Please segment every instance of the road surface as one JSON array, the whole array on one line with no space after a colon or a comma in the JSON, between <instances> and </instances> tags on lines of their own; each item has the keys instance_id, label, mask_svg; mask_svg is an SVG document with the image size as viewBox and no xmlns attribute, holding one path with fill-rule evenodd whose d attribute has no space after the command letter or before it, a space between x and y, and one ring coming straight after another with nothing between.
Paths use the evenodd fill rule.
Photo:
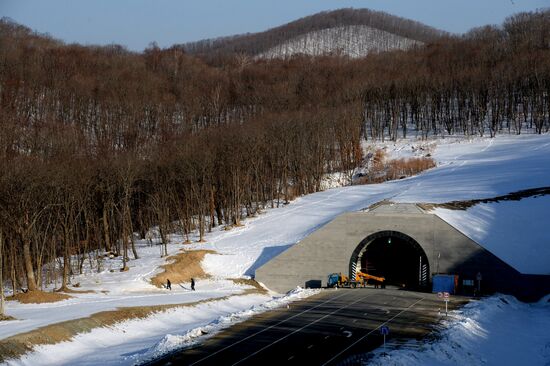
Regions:
<instances>
[{"instance_id":1,"label":"road surface","mask_svg":"<svg viewBox=\"0 0 550 366\"><path fill-rule=\"evenodd\" d=\"M350 289L326 290L306 300L291 304L290 307L261 314L225 330L196 346L172 353L147 365L244 365L277 364L314 365L360 364L361 355L382 345L383 340L379 328L384 325L390 327L390 333L387 339L420 338L430 332L433 326L444 314L444 303L433 294L389 289ZM450 309L464 303L463 299L453 298L449 304Z\"/></svg>"}]
</instances>

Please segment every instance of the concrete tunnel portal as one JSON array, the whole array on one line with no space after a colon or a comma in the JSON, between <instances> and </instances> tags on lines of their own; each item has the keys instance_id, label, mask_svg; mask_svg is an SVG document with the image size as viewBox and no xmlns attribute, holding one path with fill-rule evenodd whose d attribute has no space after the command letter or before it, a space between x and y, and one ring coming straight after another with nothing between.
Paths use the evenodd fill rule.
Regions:
<instances>
[{"instance_id":1,"label":"concrete tunnel portal","mask_svg":"<svg viewBox=\"0 0 550 366\"><path fill-rule=\"evenodd\" d=\"M499 292L512 294L522 299L536 300L550 292L550 275L537 275L523 274L436 215L417 204L382 202L363 211L343 213L310 234L299 242L291 246L255 270L255 279L271 290L283 293L299 286L309 288L326 287L328 274L342 273L354 278L357 269L372 275L385 277L388 285L429 291L434 275L447 274L458 276L458 293L470 293L479 273L483 274L481 291L485 293Z\"/></svg>"},{"instance_id":2,"label":"concrete tunnel portal","mask_svg":"<svg viewBox=\"0 0 550 366\"><path fill-rule=\"evenodd\" d=\"M425 289L429 284L429 262L426 254L420 245L411 237L403 233L396 231L381 231L370 235L360 242L352 254L349 267L349 274L351 278L355 278L356 272L359 271L380 277L385 277L385 284L398 286L403 288L416 289Z\"/></svg>"}]
</instances>

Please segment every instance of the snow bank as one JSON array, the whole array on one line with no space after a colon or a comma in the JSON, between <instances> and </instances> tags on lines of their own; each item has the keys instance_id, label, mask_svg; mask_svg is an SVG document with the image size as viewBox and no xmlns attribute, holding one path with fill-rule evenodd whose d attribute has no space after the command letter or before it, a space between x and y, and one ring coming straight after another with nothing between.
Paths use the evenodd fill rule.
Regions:
<instances>
[{"instance_id":1,"label":"snow bank","mask_svg":"<svg viewBox=\"0 0 550 366\"><path fill-rule=\"evenodd\" d=\"M200 340L204 340L204 338L213 336L218 332L235 324L246 320L252 316L284 306L294 301L306 298L320 292L320 290L308 289L303 289L299 287L282 297L276 297L271 300L242 311L222 316L208 324L204 326L192 329L184 334L180 335L167 334L162 340L148 350L141 356L141 360L154 359L171 352L191 346L195 344Z\"/></svg>"},{"instance_id":2,"label":"snow bank","mask_svg":"<svg viewBox=\"0 0 550 366\"><path fill-rule=\"evenodd\" d=\"M418 349L395 349L386 353L381 349L374 351L372 358L368 360L368 365L525 365L548 365L550 361L550 303L548 297L535 304L521 303L512 296L496 295L480 301L471 302L461 309L450 313L450 319L443 324L443 330L437 335L437 339L418 344Z\"/></svg>"},{"instance_id":3,"label":"snow bank","mask_svg":"<svg viewBox=\"0 0 550 366\"><path fill-rule=\"evenodd\" d=\"M173 284L173 291L157 288L144 280L136 279L134 283L130 280L126 281L121 278L119 286L123 288L127 285L134 286L130 293L104 293L72 294L73 298L55 303L39 304L22 304L11 301L7 303L7 313L19 320L6 322L0 326L0 339L48 325L74 319L87 317L98 312L114 310L121 307L140 306L152 306L162 304L184 304L207 300L242 293L249 287L245 285L239 285L229 280L219 280L215 281L201 280L197 282L197 291L190 291L188 283L185 287ZM138 292L139 285L143 289Z\"/></svg>"},{"instance_id":4,"label":"snow bank","mask_svg":"<svg viewBox=\"0 0 550 366\"><path fill-rule=\"evenodd\" d=\"M80 365L131 365L159 357L171 351L192 345L234 324L245 320L252 316L316 294L320 290L307 290L298 289L282 297L273 297L266 295L235 296L228 299L209 302L190 307L179 307L155 314L144 319L138 319L121 322L107 328L97 328L88 333L78 335L70 341L52 345L44 345L35 347L34 351L17 360L10 360L7 365L70 365L78 363Z\"/></svg>"}]
</instances>

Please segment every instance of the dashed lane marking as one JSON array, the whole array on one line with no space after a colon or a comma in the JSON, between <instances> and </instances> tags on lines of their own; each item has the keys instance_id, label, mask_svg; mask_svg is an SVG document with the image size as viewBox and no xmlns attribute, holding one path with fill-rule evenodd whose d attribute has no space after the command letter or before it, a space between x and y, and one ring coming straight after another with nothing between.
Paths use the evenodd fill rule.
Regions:
<instances>
[{"instance_id":1,"label":"dashed lane marking","mask_svg":"<svg viewBox=\"0 0 550 366\"><path fill-rule=\"evenodd\" d=\"M209 355L198 360L189 365L190 366L195 365L202 362L207 359L228 349L249 339L255 336L273 328L294 318L304 314L334 300L336 300L346 295L344 292L343 294L327 300L311 308L309 308L301 312L283 320L275 324L261 330L248 336L217 351L210 354Z\"/></svg>"},{"instance_id":2,"label":"dashed lane marking","mask_svg":"<svg viewBox=\"0 0 550 366\"><path fill-rule=\"evenodd\" d=\"M371 334L397 317L401 314L407 311L414 306L424 299L425 298L421 298L415 302L389 319L382 323L377 327L373 329L363 336L358 339L350 345L341 351L330 359L321 365L323 366L327 365L355 345Z\"/></svg>"},{"instance_id":3,"label":"dashed lane marking","mask_svg":"<svg viewBox=\"0 0 550 366\"><path fill-rule=\"evenodd\" d=\"M278 339L267 345L252 353L233 364L233 366L238 364L252 357L266 349L278 343L296 333L330 316L359 302L364 300L368 295L363 297L337 309L309 323Z\"/></svg>"}]
</instances>

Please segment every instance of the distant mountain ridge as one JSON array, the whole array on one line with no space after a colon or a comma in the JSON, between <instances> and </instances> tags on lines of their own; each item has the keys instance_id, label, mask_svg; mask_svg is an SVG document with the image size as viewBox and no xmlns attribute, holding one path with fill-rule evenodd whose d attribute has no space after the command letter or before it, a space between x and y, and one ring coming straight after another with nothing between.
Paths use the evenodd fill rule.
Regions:
<instances>
[{"instance_id":1,"label":"distant mountain ridge","mask_svg":"<svg viewBox=\"0 0 550 366\"><path fill-rule=\"evenodd\" d=\"M342 9L331 11L322 12L258 33L251 33L198 41L181 45L187 53L208 55L241 53L252 56L279 57L287 57L297 53L316 55L331 53L339 53L348 55L353 57L362 56L371 51L382 51L394 49L405 49L435 40L449 34L445 32L412 20L368 9Z\"/></svg>"}]
</instances>

